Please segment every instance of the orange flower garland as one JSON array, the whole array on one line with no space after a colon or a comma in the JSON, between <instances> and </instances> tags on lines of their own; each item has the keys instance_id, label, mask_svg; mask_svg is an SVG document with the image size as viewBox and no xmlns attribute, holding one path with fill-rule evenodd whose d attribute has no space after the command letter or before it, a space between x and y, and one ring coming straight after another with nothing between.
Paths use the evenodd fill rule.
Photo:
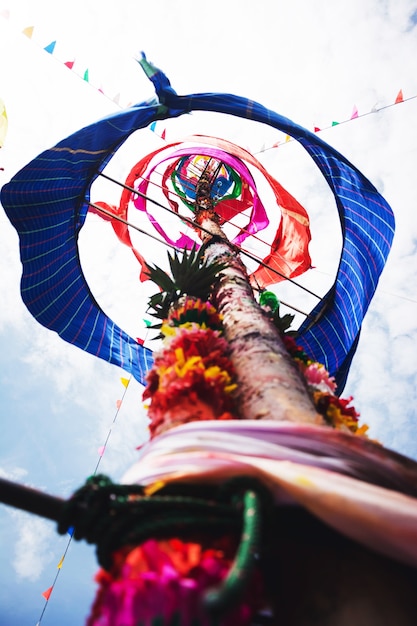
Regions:
<instances>
[{"instance_id":1,"label":"orange flower garland","mask_svg":"<svg viewBox=\"0 0 417 626\"><path fill-rule=\"evenodd\" d=\"M236 417L232 414L234 407L232 393L236 388L233 365L227 356L228 344L221 336L221 320L212 304L193 298L187 297L171 311L168 320L162 324L161 331L164 337L165 348L156 356L153 367L149 373L143 398L151 400L148 412L151 422L150 427L152 437L175 425L189 421L211 419L231 419Z\"/></svg>"},{"instance_id":2,"label":"orange flower garland","mask_svg":"<svg viewBox=\"0 0 417 626\"><path fill-rule=\"evenodd\" d=\"M283 340L289 353L294 359L305 378L317 411L324 417L328 424L334 427L335 429L346 430L356 435L365 435L369 427L366 425L359 426L358 419L360 415L350 404L353 398L342 399L335 395L336 384L333 377L330 376L323 364L312 361L307 355L301 347L297 345L293 337L287 335L283 335Z\"/></svg>"}]
</instances>

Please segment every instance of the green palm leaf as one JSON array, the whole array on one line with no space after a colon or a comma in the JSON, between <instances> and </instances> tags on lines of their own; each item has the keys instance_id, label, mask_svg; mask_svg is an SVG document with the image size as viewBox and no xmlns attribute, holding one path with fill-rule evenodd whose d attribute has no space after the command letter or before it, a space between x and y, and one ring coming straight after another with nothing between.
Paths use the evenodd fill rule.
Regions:
<instances>
[{"instance_id":1,"label":"green palm leaf","mask_svg":"<svg viewBox=\"0 0 417 626\"><path fill-rule=\"evenodd\" d=\"M147 264L146 271L151 281L158 285L161 291L150 298L148 302L148 311L160 319L165 319L168 315L170 306L183 295L190 295L204 300L208 298L213 284L218 274L225 268L226 264L218 262L207 264L203 259L203 249L196 250L195 245L188 253L184 251L181 260L176 250L173 255L168 254L168 258L172 277L158 266Z\"/></svg>"}]
</instances>

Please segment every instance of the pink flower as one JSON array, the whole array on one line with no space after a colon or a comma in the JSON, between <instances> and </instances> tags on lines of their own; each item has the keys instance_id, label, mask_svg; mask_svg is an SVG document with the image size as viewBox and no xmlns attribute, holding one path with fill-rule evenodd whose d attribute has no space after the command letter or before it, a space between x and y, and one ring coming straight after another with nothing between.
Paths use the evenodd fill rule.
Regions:
<instances>
[{"instance_id":1,"label":"pink flower","mask_svg":"<svg viewBox=\"0 0 417 626\"><path fill-rule=\"evenodd\" d=\"M336 385L334 377L330 377L329 373L322 364L315 362L306 367L303 372L306 379L308 385L314 387L318 388L320 390L325 391L329 390L334 392L336 388Z\"/></svg>"},{"instance_id":2,"label":"pink flower","mask_svg":"<svg viewBox=\"0 0 417 626\"><path fill-rule=\"evenodd\" d=\"M111 573L100 570L96 578L99 585L99 590L86 626L135 626L139 624L149 626L154 618L159 617L163 618L163 624L169 624L174 616L179 613L181 626L191 626L193 620L199 620L199 624L209 626L210 621L203 611L201 601L205 590L216 586L226 577L231 565L231 556L226 556L222 549L203 548L200 544L187 543L177 539L162 541L151 539L129 552L119 551L115 556L115 565ZM236 609L221 622L225 626L248 626L258 601L259 584L254 584L243 605Z\"/></svg>"}]
</instances>

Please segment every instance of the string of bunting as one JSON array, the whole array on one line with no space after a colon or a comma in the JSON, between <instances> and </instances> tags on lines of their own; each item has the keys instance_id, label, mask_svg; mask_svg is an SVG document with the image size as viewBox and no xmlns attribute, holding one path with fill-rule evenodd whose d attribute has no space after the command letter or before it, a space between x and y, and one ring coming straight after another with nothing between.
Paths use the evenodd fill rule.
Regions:
<instances>
[{"instance_id":1,"label":"string of bunting","mask_svg":"<svg viewBox=\"0 0 417 626\"><path fill-rule=\"evenodd\" d=\"M96 476L103 456L106 450L112 431L112 429L117 419L121 409L132 377L121 377L120 380L124 388L121 398L116 400L116 409L112 423L110 427L103 445L98 448L98 458L92 477ZM57 565L57 571L51 586L41 593L45 600L43 608L36 626L40 626L44 614L53 591L56 584L62 567L73 537L74 532L74 528L70 528L67 533L69 537L65 550ZM145 343L149 328L151 327L151 322L146 319L143 320L146 330L145 339L137 337L137 341L142 345Z\"/></svg>"},{"instance_id":2,"label":"string of bunting","mask_svg":"<svg viewBox=\"0 0 417 626\"><path fill-rule=\"evenodd\" d=\"M112 429L117 419L123 403L131 378L120 377L120 381L124 387L124 391L120 399L116 400L116 409L113 420L103 445L98 448L98 459L92 476L96 476L103 456L106 450L112 431ZM45 601L44 605L36 626L40 626L42 620L49 601L57 581L71 543L73 538L74 528L69 528L67 533L69 537L66 547L57 565L57 571L51 586L41 593ZM151 323L144 320L146 326L147 328ZM145 343L143 339L137 338L141 343Z\"/></svg>"},{"instance_id":3,"label":"string of bunting","mask_svg":"<svg viewBox=\"0 0 417 626\"><path fill-rule=\"evenodd\" d=\"M81 72L76 71L77 64L75 57L70 60L59 59L56 52L57 40L55 39L46 44L36 42L33 38L35 26L27 26L20 32L36 43L57 60L70 70L74 72L84 81L97 90L103 95L121 108L129 107L132 103L131 99L123 105L121 103L121 93L119 92L112 96L106 92L101 85L97 86L92 83L90 79L90 69L85 66ZM352 112L349 118L339 121L332 121L329 126L321 127L314 125L313 130L317 133L328 129L380 111L410 100L417 98L417 95L404 98L403 89L400 89L397 94L395 100L389 104L379 107L375 106L369 111L360 114L356 105L353 106ZM256 154L262 153L275 148L294 140L287 134L283 140L279 141L270 146L263 146ZM162 140L166 140L166 130L164 127L160 133L156 132L157 122L153 122L150 126L150 130L159 136ZM7 20L10 19L10 10L6 9L0 12L0 16Z\"/></svg>"}]
</instances>

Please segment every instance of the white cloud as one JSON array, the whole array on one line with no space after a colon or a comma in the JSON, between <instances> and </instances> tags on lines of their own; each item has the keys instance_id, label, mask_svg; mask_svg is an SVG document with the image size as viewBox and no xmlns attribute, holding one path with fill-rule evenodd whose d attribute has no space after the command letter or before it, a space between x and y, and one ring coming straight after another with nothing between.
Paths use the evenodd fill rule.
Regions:
<instances>
[{"instance_id":1,"label":"white cloud","mask_svg":"<svg viewBox=\"0 0 417 626\"><path fill-rule=\"evenodd\" d=\"M48 565L52 562L54 555L50 546L53 545L56 539L55 530L52 523L20 511L11 510L10 513L15 529L17 537L14 547L14 556L12 564L18 578L30 581L37 581Z\"/></svg>"}]
</instances>

